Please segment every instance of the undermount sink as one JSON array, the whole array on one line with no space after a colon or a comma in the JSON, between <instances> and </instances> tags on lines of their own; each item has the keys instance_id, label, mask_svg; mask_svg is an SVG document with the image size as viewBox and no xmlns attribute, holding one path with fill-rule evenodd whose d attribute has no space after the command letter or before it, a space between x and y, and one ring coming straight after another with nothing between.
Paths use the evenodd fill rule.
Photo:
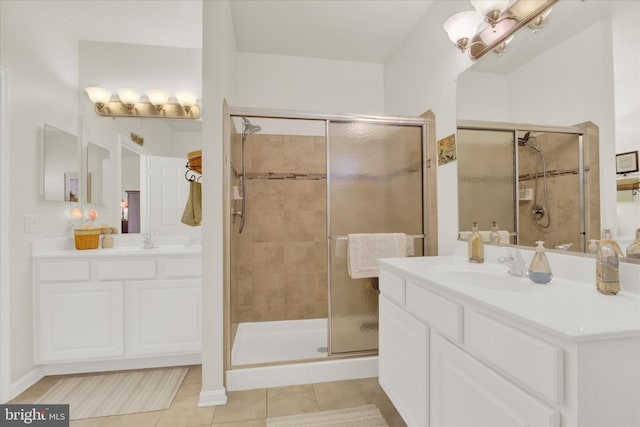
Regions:
<instances>
[{"instance_id":1,"label":"undermount sink","mask_svg":"<svg viewBox=\"0 0 640 427\"><path fill-rule=\"evenodd\" d=\"M480 287L485 289L494 290L516 292L521 292L532 291L534 288L534 284L530 282L528 278L524 277L517 277L509 275L506 269L483 264L475 265L471 264L467 266L445 266L433 268L433 272L437 274L437 277L442 279L442 284L451 283L460 283Z\"/></svg>"}]
</instances>

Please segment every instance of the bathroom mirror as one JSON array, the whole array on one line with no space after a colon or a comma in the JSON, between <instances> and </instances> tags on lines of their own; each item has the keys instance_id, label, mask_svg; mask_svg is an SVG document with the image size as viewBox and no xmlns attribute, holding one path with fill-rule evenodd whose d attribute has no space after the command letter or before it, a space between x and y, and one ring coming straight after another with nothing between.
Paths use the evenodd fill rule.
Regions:
<instances>
[{"instance_id":1,"label":"bathroom mirror","mask_svg":"<svg viewBox=\"0 0 640 427\"><path fill-rule=\"evenodd\" d=\"M614 89L614 78L620 84L618 74L623 64L622 56L630 45L624 38L623 26L629 21L637 23L638 9L636 2L613 1L583 2L564 1L554 4L545 27L536 32L524 28L518 32L503 55L488 54L475 63L457 78L457 118L459 122L472 120L532 124L542 126L569 126L590 121L598 126L600 145L600 175L603 224L616 223L615 206L608 201L615 200L615 172L614 167L615 142L622 124L620 116L614 116L617 105L638 105L638 91ZM459 217L470 208L462 200L459 206ZM465 176L465 169L458 163L458 177ZM564 220L579 222L579 218L564 213L569 216ZM591 182L596 183L599 177L594 176ZM623 16L636 16L627 20ZM635 119L637 124L637 106Z\"/></svg>"},{"instance_id":2,"label":"bathroom mirror","mask_svg":"<svg viewBox=\"0 0 640 427\"><path fill-rule=\"evenodd\" d=\"M180 198L188 192L188 183L184 177L187 153L201 148L201 121L152 118L116 118L88 116L82 118L83 143L87 148L87 159L86 170L91 171L93 166L89 164L90 152L95 152L95 158L102 161L102 176L107 177L102 183L102 205L95 208L99 214L98 221L130 233L163 232L178 232L184 201ZM91 199L87 193L84 204L98 204L100 199L95 195L95 172L86 175L92 186ZM170 203L161 201L164 194L172 194ZM175 187L179 187L179 196L175 196ZM170 226L171 221L178 223Z\"/></svg>"},{"instance_id":3,"label":"bathroom mirror","mask_svg":"<svg viewBox=\"0 0 640 427\"><path fill-rule=\"evenodd\" d=\"M105 148L88 141L87 149L86 168L87 172L86 179L86 202L90 204L104 205L106 193L105 186L108 182L108 178L106 174L110 167L111 158L110 151Z\"/></svg>"},{"instance_id":4,"label":"bathroom mirror","mask_svg":"<svg viewBox=\"0 0 640 427\"><path fill-rule=\"evenodd\" d=\"M43 153L43 191L44 199L48 201L80 202L80 190L81 186L80 177L80 150L77 137L69 133L56 128L48 124L44 124Z\"/></svg>"}]
</instances>

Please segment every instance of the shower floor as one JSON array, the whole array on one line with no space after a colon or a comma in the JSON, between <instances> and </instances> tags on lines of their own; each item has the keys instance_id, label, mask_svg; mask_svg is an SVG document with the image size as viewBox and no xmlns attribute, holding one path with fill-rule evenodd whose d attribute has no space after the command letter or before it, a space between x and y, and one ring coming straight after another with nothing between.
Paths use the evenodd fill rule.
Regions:
<instances>
[{"instance_id":1,"label":"shower floor","mask_svg":"<svg viewBox=\"0 0 640 427\"><path fill-rule=\"evenodd\" d=\"M314 319L239 323L231 354L231 365L240 365L306 359L314 359L327 357L328 331L328 320L324 319Z\"/></svg>"}]
</instances>

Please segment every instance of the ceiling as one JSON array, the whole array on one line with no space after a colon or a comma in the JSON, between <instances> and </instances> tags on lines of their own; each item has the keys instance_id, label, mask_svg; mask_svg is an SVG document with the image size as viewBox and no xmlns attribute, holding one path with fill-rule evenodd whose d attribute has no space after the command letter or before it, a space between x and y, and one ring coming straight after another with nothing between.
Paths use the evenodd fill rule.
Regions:
<instances>
[{"instance_id":1,"label":"ceiling","mask_svg":"<svg viewBox=\"0 0 640 427\"><path fill-rule=\"evenodd\" d=\"M231 10L236 39L237 51L244 52L287 55L385 64L434 0L235 0L231 0Z\"/></svg>"}]
</instances>

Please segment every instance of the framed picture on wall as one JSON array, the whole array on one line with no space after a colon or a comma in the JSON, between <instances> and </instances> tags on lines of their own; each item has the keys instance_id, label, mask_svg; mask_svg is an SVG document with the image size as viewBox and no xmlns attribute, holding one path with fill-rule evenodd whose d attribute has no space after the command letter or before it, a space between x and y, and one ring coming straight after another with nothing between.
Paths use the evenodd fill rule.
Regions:
<instances>
[{"instance_id":1,"label":"framed picture on wall","mask_svg":"<svg viewBox=\"0 0 640 427\"><path fill-rule=\"evenodd\" d=\"M79 202L79 181L77 172L64 172L65 185L64 188L65 190L64 201Z\"/></svg>"},{"instance_id":2,"label":"framed picture on wall","mask_svg":"<svg viewBox=\"0 0 640 427\"><path fill-rule=\"evenodd\" d=\"M616 174L624 174L639 171L638 160L638 151L633 151L617 154L616 155Z\"/></svg>"}]
</instances>

